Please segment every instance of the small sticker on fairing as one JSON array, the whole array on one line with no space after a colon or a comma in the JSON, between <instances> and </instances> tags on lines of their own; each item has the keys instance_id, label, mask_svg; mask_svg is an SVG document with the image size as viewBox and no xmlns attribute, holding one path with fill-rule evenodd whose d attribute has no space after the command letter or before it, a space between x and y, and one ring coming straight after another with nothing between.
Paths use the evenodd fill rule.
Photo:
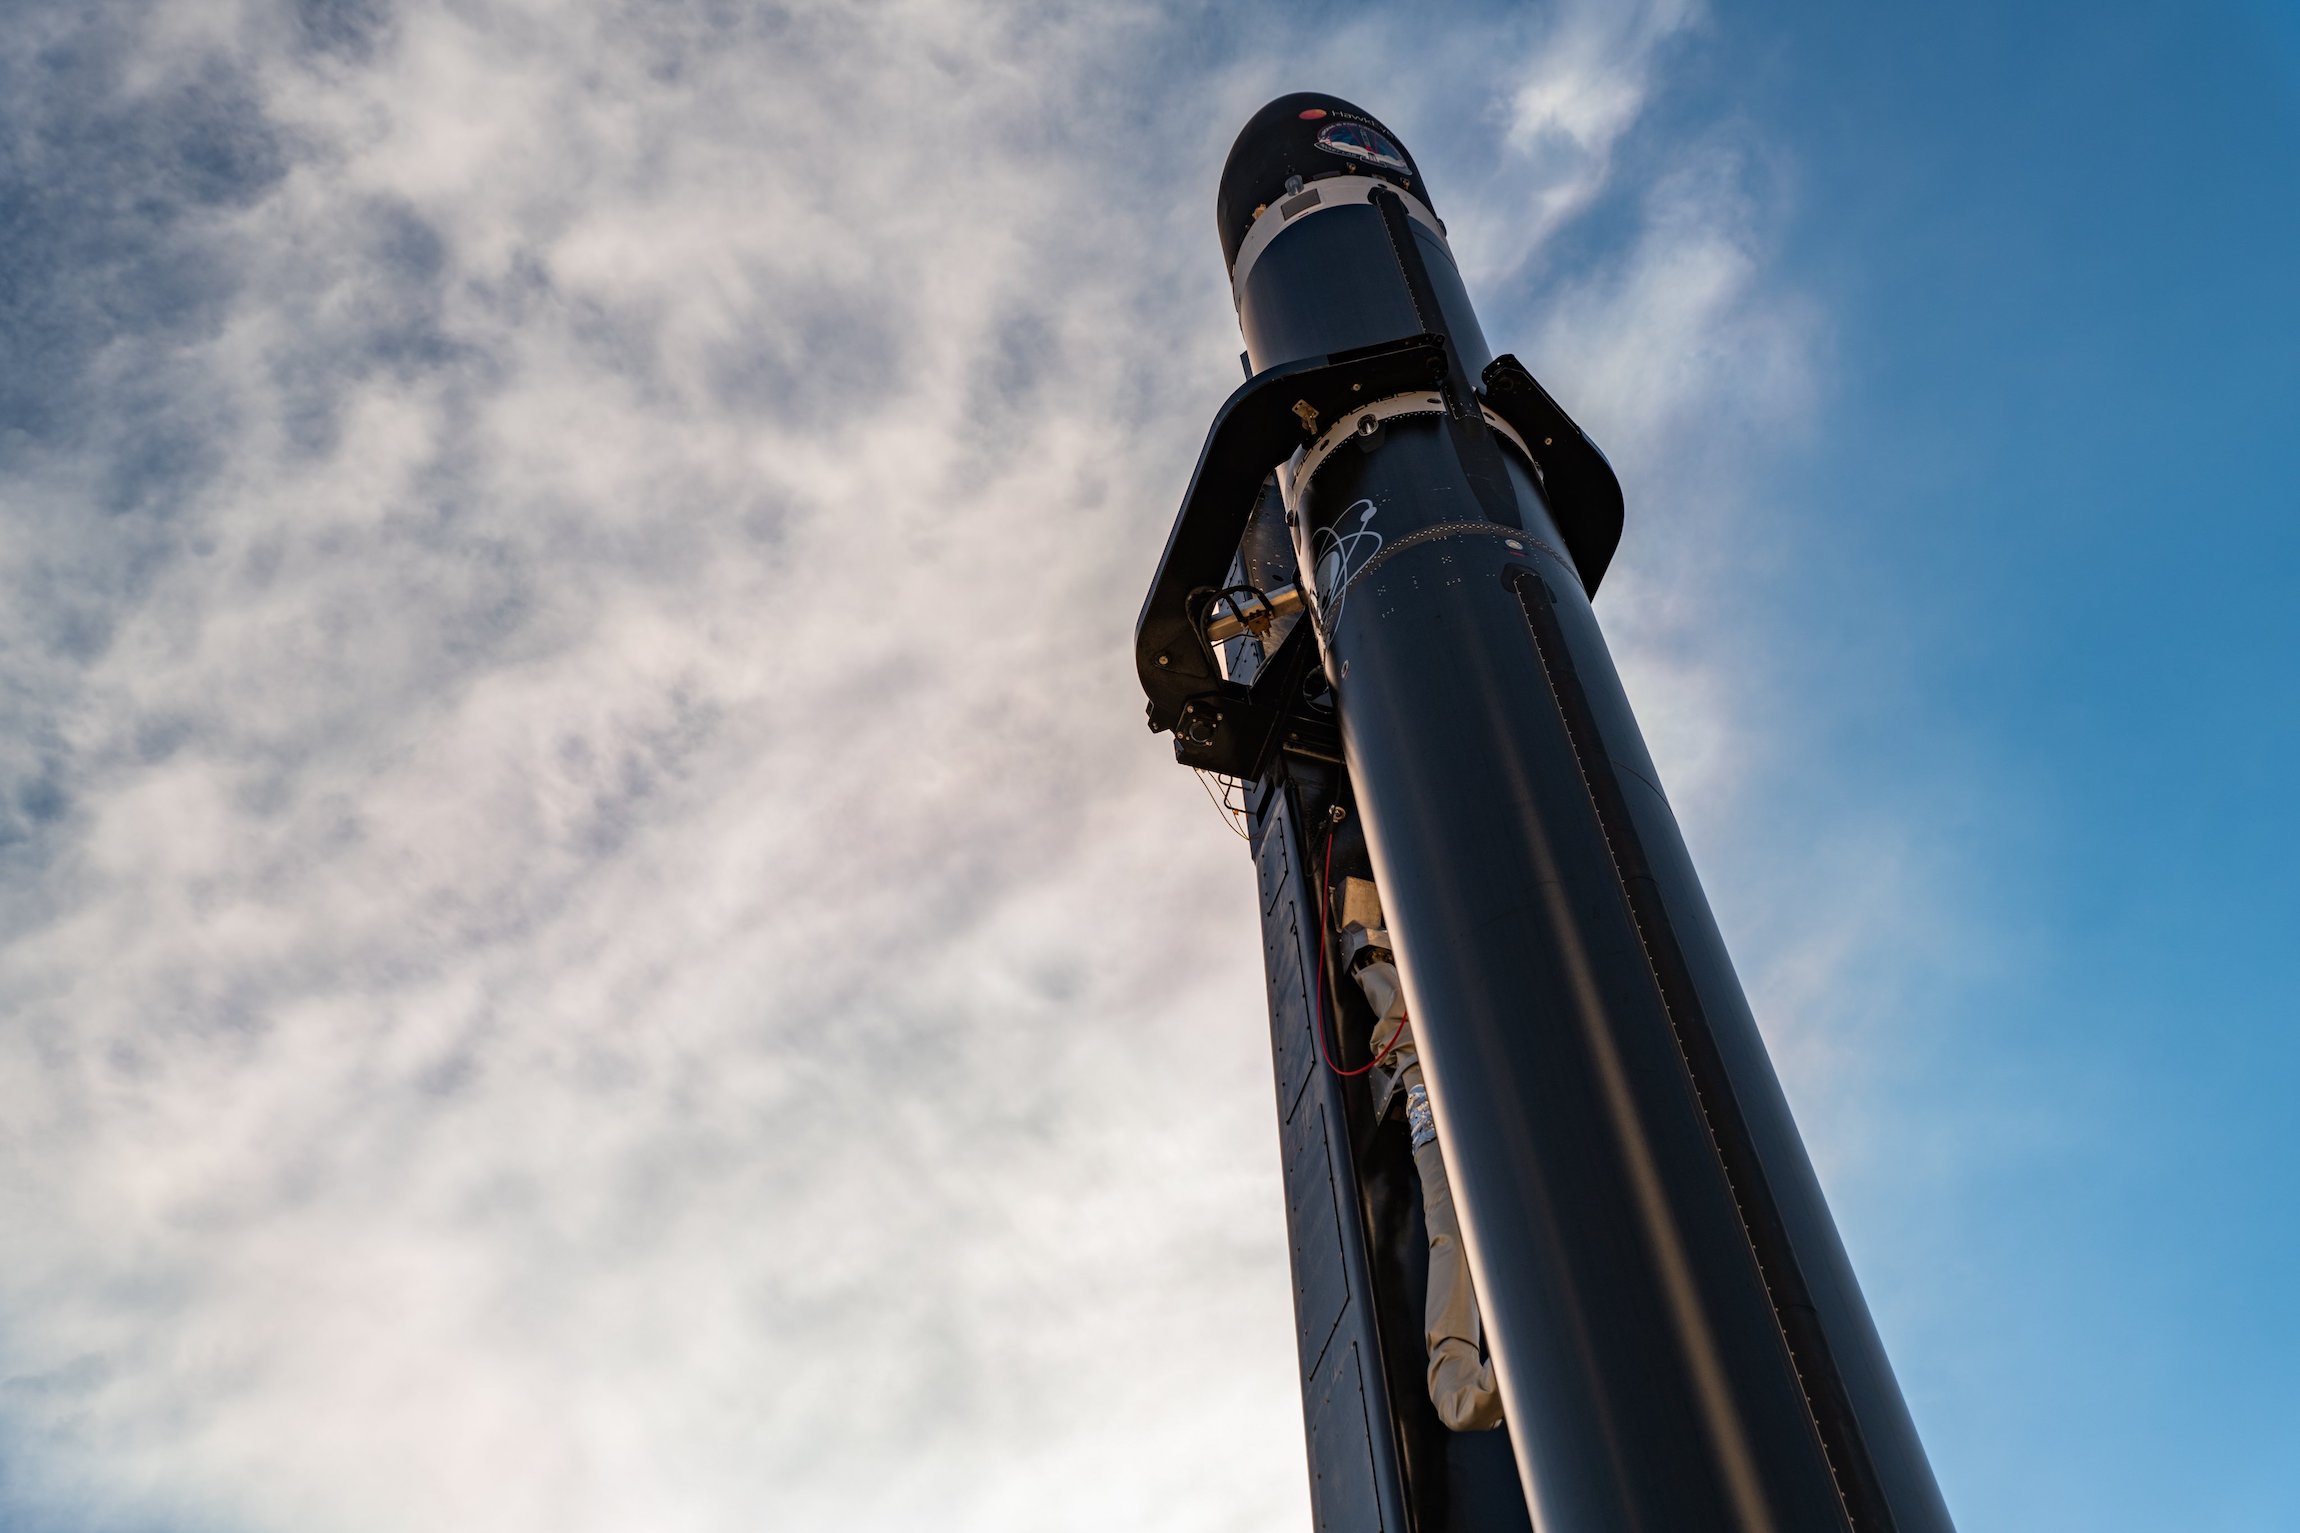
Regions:
<instances>
[{"instance_id":1,"label":"small sticker on fairing","mask_svg":"<svg viewBox=\"0 0 2300 1533\"><path fill-rule=\"evenodd\" d=\"M1377 130L1360 123L1337 121L1322 129L1315 140L1317 147L1330 153L1367 164L1404 173L1409 172L1409 166L1401 150Z\"/></svg>"}]
</instances>

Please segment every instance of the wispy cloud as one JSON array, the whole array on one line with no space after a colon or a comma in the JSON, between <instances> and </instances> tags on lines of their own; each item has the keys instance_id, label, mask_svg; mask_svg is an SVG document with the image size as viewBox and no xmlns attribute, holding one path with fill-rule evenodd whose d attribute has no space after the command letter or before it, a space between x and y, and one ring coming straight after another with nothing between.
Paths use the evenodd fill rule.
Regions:
<instances>
[{"instance_id":1,"label":"wispy cloud","mask_svg":"<svg viewBox=\"0 0 2300 1533\"><path fill-rule=\"evenodd\" d=\"M0 406L8 708L0 1097L8 1251L0 1260L0 1506L52 1528L1276 1527L1300 1518L1302 1475L1250 880L1195 787L1142 732L1124 654L1136 600L1236 346L1208 222L1211 181L1236 120L1305 63L1270 22L1111 9L316 4L43 11L0 56L19 371ZM1712 146L1661 176L1619 261L1578 273L1537 344L1653 513L1732 453L1692 427L1725 406L1810 411L1809 321L1761 281L1764 211ZM1568 8L1473 65L1460 100L1506 108L1520 200L1449 215L1544 236L1595 200L1689 10ZM1683 628L1620 629L1676 775L1740 748L1711 671L1665 663ZM1310 57L1373 107L1413 36L1372 17ZM1607 615L1698 600L1662 561L1632 562Z\"/></svg>"},{"instance_id":2,"label":"wispy cloud","mask_svg":"<svg viewBox=\"0 0 2300 1533\"><path fill-rule=\"evenodd\" d=\"M1490 197L1510 204L1507 221L1466 227L1457 243L1473 281L1488 285L1506 280L1613 189L1617 154L1625 138L1648 116L1669 55L1703 24L1704 8L1697 0L1649 0L1612 6L1599 0L1566 0L1559 5L1521 18L1520 59L1479 113L1495 149L1482 167Z\"/></svg>"}]
</instances>

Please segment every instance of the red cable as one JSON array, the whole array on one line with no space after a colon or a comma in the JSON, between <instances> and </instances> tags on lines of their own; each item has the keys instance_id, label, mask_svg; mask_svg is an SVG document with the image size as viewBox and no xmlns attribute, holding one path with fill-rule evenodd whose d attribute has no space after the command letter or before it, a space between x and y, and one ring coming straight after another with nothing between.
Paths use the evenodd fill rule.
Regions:
<instances>
[{"instance_id":1,"label":"red cable","mask_svg":"<svg viewBox=\"0 0 2300 1533\"><path fill-rule=\"evenodd\" d=\"M1362 1076L1375 1068L1395 1050L1407 1035L1409 1019L1401 1014L1399 1025L1389 1043L1364 1066L1344 1071L1336 1064L1328 1048L1324 1000L1328 972L1327 937L1330 926L1330 915L1327 899L1330 888L1332 833L1329 829L1324 854L1324 863L1319 890L1319 961L1316 994L1317 999L1316 1036L1321 1058L1330 1071L1344 1079Z\"/></svg>"}]
</instances>

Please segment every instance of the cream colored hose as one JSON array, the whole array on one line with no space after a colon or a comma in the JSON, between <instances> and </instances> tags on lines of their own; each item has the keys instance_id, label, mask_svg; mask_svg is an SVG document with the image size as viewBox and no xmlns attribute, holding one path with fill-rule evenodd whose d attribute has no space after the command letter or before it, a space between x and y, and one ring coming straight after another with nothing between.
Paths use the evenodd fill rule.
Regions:
<instances>
[{"instance_id":1,"label":"cream colored hose","mask_svg":"<svg viewBox=\"0 0 2300 1533\"><path fill-rule=\"evenodd\" d=\"M1380 911L1378 894L1368 879L1345 880L1343 907L1343 959L1377 1016L1369 1037L1369 1051L1388 1068L1374 1072L1377 1113L1386 1111L1391 1096L1403 1089L1415 1163L1421 1183L1428 1243L1428 1280L1425 1306L1426 1386L1439 1418L1452 1431L1484 1431L1502 1423L1502 1409L1491 1362L1481 1356L1481 1329L1475 1294L1435 1126L1406 1011L1403 990Z\"/></svg>"}]
</instances>

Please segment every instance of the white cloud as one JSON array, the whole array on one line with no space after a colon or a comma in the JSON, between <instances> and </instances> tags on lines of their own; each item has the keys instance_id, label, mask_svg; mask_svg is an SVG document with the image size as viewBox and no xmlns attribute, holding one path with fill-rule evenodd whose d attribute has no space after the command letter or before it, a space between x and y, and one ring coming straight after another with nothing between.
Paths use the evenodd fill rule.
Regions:
<instances>
[{"instance_id":1,"label":"white cloud","mask_svg":"<svg viewBox=\"0 0 2300 1533\"><path fill-rule=\"evenodd\" d=\"M1702 8L1692 0L1659 0L1643 5L1608 6L1576 1L1560 8L1549 40L1513 93L1510 105L1513 138L1525 149L1541 148L1546 140L1563 140L1588 160L1595 174L1601 176L1612 145L1638 120L1652 88L1658 48L1699 21Z\"/></svg>"},{"instance_id":2,"label":"white cloud","mask_svg":"<svg viewBox=\"0 0 2300 1533\"><path fill-rule=\"evenodd\" d=\"M1765 281L1769 234L1739 151L1717 143L1695 143L1655 175L1641 198L1635 235L1611 260L1543 292L1540 322L1526 350L1621 475L1631 520L1601 608L1675 799L1699 819L1727 819L1762 731L1737 728L1730 717L1762 689L1756 654L1720 649L1718 597L1732 579L1753 572L1756 563L1742 545L1764 534L1764 508L1751 500L1767 466L1812 429L1824 348L1823 322L1808 301Z\"/></svg>"},{"instance_id":3,"label":"white cloud","mask_svg":"<svg viewBox=\"0 0 2300 1533\"><path fill-rule=\"evenodd\" d=\"M18 431L4 461L14 613L15 790L29 817L5 883L20 935L0 955L4 1368L9 1497L59 1529L143 1518L222 1529L1295 1526L1303 1479L1250 882L1234 842L1140 724L1126 652L1138 596L1235 348L1207 211L1232 124L1312 62L1370 105L1411 34L1372 20L1289 54L1275 22L1234 22L1228 63L1193 65L1192 17L1111 8L408 6L346 4L186 8L49 110L102 165L123 121L194 144L221 187L135 226L75 213L114 245L148 224L154 261L101 280L204 273L177 320L86 325L54 366L86 427ZM1718 410L1810 411L1810 319L1762 282L1763 220L1729 162L1704 148L1661 180L1623 265L1574 279L1539 345L1648 514L1737 463ZM1460 102L1506 102L1531 198L1449 215L1546 235L1599 196L1687 8L1567 9L1541 41L1480 59ZM1676 778L1744 749L1714 669L1677 665L1699 578L1633 555L1607 608ZM147 438L197 446L123 481Z\"/></svg>"},{"instance_id":4,"label":"white cloud","mask_svg":"<svg viewBox=\"0 0 2300 1533\"><path fill-rule=\"evenodd\" d=\"M1472 281L1483 286L1504 281L1610 190L1620 143L1649 112L1668 51L1703 23L1700 0L1646 0L1633 4L1608 4L1601 0L1565 0L1533 22L1524 66L1503 84L1490 113L1503 153L1490 164L1489 200L1507 204L1510 217L1468 225L1457 242Z\"/></svg>"}]
</instances>

